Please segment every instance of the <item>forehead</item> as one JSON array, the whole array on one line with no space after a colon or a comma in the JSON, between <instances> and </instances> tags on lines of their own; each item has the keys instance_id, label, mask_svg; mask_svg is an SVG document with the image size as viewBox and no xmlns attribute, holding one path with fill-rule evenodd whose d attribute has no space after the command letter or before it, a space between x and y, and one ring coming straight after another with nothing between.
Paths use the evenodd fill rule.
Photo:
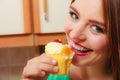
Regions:
<instances>
[{"instance_id":1,"label":"forehead","mask_svg":"<svg viewBox=\"0 0 120 80\"><path fill-rule=\"evenodd\" d=\"M76 1L76 2L80 2L82 4L86 3L87 4L91 4L92 3L98 5L100 5L104 2L101 0L72 0L71 3L72 3Z\"/></svg>"},{"instance_id":2,"label":"forehead","mask_svg":"<svg viewBox=\"0 0 120 80\"><path fill-rule=\"evenodd\" d=\"M82 9L90 11L90 10L98 12L101 11L99 10L103 11L103 1L101 0L76 0L71 4L77 8L79 9L77 10L81 10Z\"/></svg>"},{"instance_id":3,"label":"forehead","mask_svg":"<svg viewBox=\"0 0 120 80\"><path fill-rule=\"evenodd\" d=\"M75 8L78 12L80 15L80 16L86 18L84 17L89 18L90 18L90 17L95 20L99 20L100 22L104 23L104 21L103 17L104 19L103 14L103 4L102 0L75 0L72 4L71 6Z\"/></svg>"}]
</instances>

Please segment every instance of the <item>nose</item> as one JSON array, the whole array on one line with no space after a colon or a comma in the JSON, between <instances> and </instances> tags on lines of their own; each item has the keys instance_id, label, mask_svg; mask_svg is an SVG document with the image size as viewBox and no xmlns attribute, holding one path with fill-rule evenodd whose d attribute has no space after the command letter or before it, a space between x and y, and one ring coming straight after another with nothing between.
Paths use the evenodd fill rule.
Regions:
<instances>
[{"instance_id":1,"label":"nose","mask_svg":"<svg viewBox=\"0 0 120 80\"><path fill-rule=\"evenodd\" d=\"M86 25L85 26L82 22L82 24L80 23L78 24L77 24L71 28L71 29L69 33L70 38L74 39L73 40L81 42L86 40L87 38L87 34L86 36L87 32L85 27Z\"/></svg>"},{"instance_id":2,"label":"nose","mask_svg":"<svg viewBox=\"0 0 120 80\"><path fill-rule=\"evenodd\" d=\"M84 31L83 29L83 31L79 29L75 28L77 29L73 28L75 29L72 29L69 35L71 39L76 40L74 41L82 42L86 40L86 35Z\"/></svg>"}]
</instances>

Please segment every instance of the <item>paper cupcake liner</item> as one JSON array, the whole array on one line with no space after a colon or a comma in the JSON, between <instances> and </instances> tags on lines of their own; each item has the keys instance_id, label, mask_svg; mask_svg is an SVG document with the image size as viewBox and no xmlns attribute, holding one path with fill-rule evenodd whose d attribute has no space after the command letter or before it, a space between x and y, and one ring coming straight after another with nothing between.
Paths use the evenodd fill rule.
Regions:
<instances>
[{"instance_id":1,"label":"paper cupcake liner","mask_svg":"<svg viewBox=\"0 0 120 80\"><path fill-rule=\"evenodd\" d=\"M70 75L69 74L67 75L60 75L50 74L47 79L48 80L70 80Z\"/></svg>"}]
</instances>

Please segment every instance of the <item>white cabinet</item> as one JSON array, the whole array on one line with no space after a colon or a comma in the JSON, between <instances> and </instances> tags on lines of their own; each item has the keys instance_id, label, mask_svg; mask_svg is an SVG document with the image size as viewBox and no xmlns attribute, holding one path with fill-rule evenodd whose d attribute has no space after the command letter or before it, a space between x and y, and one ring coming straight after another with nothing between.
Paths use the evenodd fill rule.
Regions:
<instances>
[{"instance_id":1,"label":"white cabinet","mask_svg":"<svg viewBox=\"0 0 120 80\"><path fill-rule=\"evenodd\" d=\"M0 47L11 47L15 46L13 47L20 46L32 46L34 43L32 30L31 26L32 28L31 12L31 7L30 0L0 0Z\"/></svg>"},{"instance_id":2,"label":"white cabinet","mask_svg":"<svg viewBox=\"0 0 120 80\"><path fill-rule=\"evenodd\" d=\"M29 4L29 0L0 0L0 35L4 35L19 34L30 33L31 31L30 26L31 28L30 21L30 16L29 9L30 11L29 7L30 9L29 5L30 6Z\"/></svg>"},{"instance_id":3,"label":"white cabinet","mask_svg":"<svg viewBox=\"0 0 120 80\"><path fill-rule=\"evenodd\" d=\"M66 19L67 16L70 3L71 0L0 0L0 47L8 47L25 46L31 46L44 45L49 42L55 39L61 39L63 42L67 42L64 32L64 23ZM48 19L45 18L45 13L47 13L47 17ZM43 34L46 33L48 34Z\"/></svg>"},{"instance_id":4,"label":"white cabinet","mask_svg":"<svg viewBox=\"0 0 120 80\"><path fill-rule=\"evenodd\" d=\"M71 0L38 0L38 2L34 0L32 1L35 1L33 5L34 8L33 13L35 18L34 19L35 28L37 29L35 29L36 31L34 32L39 33L51 33L60 32L64 32L64 24L68 13L69 7ZM35 24L40 24L38 25ZM39 16L36 16L37 15ZM38 27L40 28L37 28Z\"/></svg>"}]
</instances>

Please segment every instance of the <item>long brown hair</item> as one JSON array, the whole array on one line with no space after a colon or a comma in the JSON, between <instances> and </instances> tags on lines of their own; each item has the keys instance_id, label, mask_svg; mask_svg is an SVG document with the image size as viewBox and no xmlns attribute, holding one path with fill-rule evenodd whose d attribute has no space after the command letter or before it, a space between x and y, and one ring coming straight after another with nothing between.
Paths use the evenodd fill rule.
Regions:
<instances>
[{"instance_id":1,"label":"long brown hair","mask_svg":"<svg viewBox=\"0 0 120 80\"><path fill-rule=\"evenodd\" d=\"M104 11L106 23L108 27L107 26L108 37L109 45L109 49L111 53L111 57L112 71L114 79L115 80L120 80L120 58L119 60L120 56L120 31L119 33L120 29L120 0L103 0L104 7Z\"/></svg>"},{"instance_id":2,"label":"long brown hair","mask_svg":"<svg viewBox=\"0 0 120 80\"><path fill-rule=\"evenodd\" d=\"M111 68L111 69L113 76L114 80L120 80L120 58L119 60L120 56L120 31L119 33L120 29L120 0L103 0L103 4L104 10L103 8L104 12L104 16L106 23L107 28L108 42L109 43L108 47L109 51L111 54L109 63L111 64L107 67ZM76 0L72 0L71 3L72 3Z\"/></svg>"}]
</instances>

